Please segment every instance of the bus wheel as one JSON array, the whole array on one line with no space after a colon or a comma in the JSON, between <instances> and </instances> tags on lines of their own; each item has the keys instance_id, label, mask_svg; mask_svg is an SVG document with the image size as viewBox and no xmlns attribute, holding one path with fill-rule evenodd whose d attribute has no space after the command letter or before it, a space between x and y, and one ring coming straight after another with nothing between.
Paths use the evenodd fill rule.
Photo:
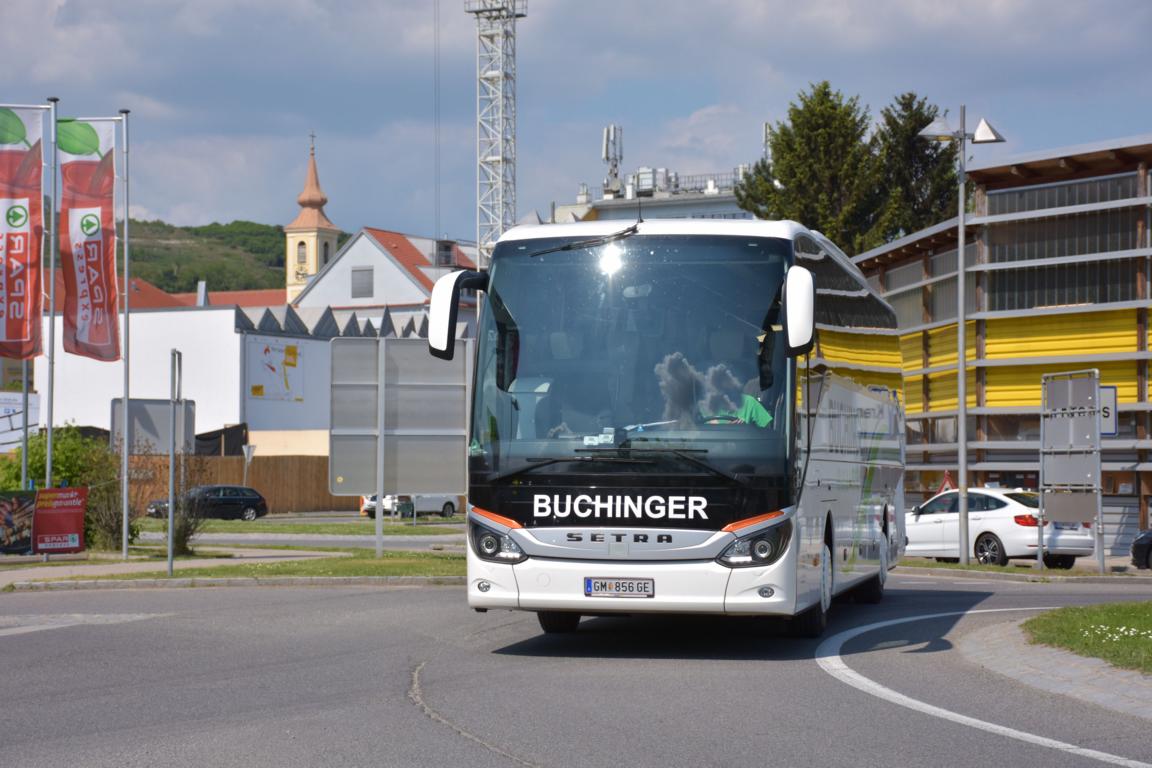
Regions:
<instances>
[{"instance_id":1,"label":"bus wheel","mask_svg":"<svg viewBox=\"0 0 1152 768\"><path fill-rule=\"evenodd\" d=\"M880 548L880 560L878 573L856 589L856 597L860 602L872 604L879 603L883 598L889 562L888 557L888 541L886 536Z\"/></svg>"},{"instance_id":2,"label":"bus wheel","mask_svg":"<svg viewBox=\"0 0 1152 768\"><path fill-rule=\"evenodd\" d=\"M576 632L581 617L580 613L553 611L539 611L537 617L540 625L544 632L550 634L564 634Z\"/></svg>"},{"instance_id":3,"label":"bus wheel","mask_svg":"<svg viewBox=\"0 0 1152 768\"><path fill-rule=\"evenodd\" d=\"M822 547L820 558L820 598L818 603L791 619L790 628L793 635L798 637L813 638L821 637L827 626L827 617L832 598L833 575L832 554L826 541Z\"/></svg>"}]
</instances>

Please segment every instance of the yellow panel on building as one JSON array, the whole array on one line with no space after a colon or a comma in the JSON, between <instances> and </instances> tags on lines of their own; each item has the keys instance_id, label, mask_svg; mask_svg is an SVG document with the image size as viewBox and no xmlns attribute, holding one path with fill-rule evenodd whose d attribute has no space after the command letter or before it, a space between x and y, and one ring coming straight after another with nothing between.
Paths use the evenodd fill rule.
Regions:
<instances>
[{"instance_id":1,"label":"yellow panel on building","mask_svg":"<svg viewBox=\"0 0 1152 768\"><path fill-rule=\"evenodd\" d=\"M839 362L849 364L873 366L896 369L902 366L901 352L890 335L863 332L859 333L821 328L818 335L820 355L833 364Z\"/></svg>"},{"instance_id":2,"label":"yellow panel on building","mask_svg":"<svg viewBox=\"0 0 1152 768\"><path fill-rule=\"evenodd\" d=\"M1072 351L1107 353L1136 351L1139 347L1135 309L1114 311L1078 314L1004 318L988 320L986 324L985 355L986 359L1007 359L1064 355Z\"/></svg>"},{"instance_id":3,"label":"yellow panel on building","mask_svg":"<svg viewBox=\"0 0 1152 768\"><path fill-rule=\"evenodd\" d=\"M923 389L923 375L905 377L904 385L904 391L906 410L909 412L920 412L924 410Z\"/></svg>"},{"instance_id":4,"label":"yellow panel on building","mask_svg":"<svg viewBox=\"0 0 1152 768\"><path fill-rule=\"evenodd\" d=\"M906 371L924 368L922 345L922 332L915 332L917 333L908 334L901 336L900 341L901 355L903 362L903 369Z\"/></svg>"},{"instance_id":5,"label":"yellow panel on building","mask_svg":"<svg viewBox=\"0 0 1152 768\"><path fill-rule=\"evenodd\" d=\"M1137 365L1135 361L1118 361L1094 364L1088 363L1080 365L1072 363L1044 366L1009 366L988 368L986 374L986 405L992 407L1041 406L1041 378L1043 374L1065 372L1095 368L1100 371L1102 386L1117 386L1117 398L1119 403L1137 402Z\"/></svg>"},{"instance_id":6,"label":"yellow panel on building","mask_svg":"<svg viewBox=\"0 0 1152 768\"><path fill-rule=\"evenodd\" d=\"M928 335L928 344L929 358L928 367L934 367L948 365L955 366L957 362L957 333L956 324L929 330ZM974 360L976 351L974 342L976 329L974 321L968 321L966 325L966 360Z\"/></svg>"},{"instance_id":7,"label":"yellow panel on building","mask_svg":"<svg viewBox=\"0 0 1152 768\"><path fill-rule=\"evenodd\" d=\"M929 375L929 411L953 411L957 409L958 402L957 389L957 375L954 370ZM968 407L976 407L976 388L975 371L970 368L966 370L966 399Z\"/></svg>"}]
</instances>

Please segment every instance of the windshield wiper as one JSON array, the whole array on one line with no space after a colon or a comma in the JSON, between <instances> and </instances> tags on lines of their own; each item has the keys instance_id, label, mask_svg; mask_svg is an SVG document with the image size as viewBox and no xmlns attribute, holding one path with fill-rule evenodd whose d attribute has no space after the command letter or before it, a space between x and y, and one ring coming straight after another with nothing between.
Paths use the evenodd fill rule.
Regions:
<instances>
[{"instance_id":1,"label":"windshield wiper","mask_svg":"<svg viewBox=\"0 0 1152 768\"><path fill-rule=\"evenodd\" d=\"M490 482L495 483L553 464L565 462L607 462L620 463L651 464L651 460L637 459L615 456L599 456L544 457L529 459L529 464L498 474L490 478Z\"/></svg>"},{"instance_id":2,"label":"windshield wiper","mask_svg":"<svg viewBox=\"0 0 1152 768\"><path fill-rule=\"evenodd\" d=\"M586 452L598 454L604 452L615 453L626 452L636 452L666 454L672 455L682 459L716 476L732 481L745 488L750 487L750 481L735 474L727 472L692 454L706 454L709 450L702 448L675 448L622 445L614 448L586 449L577 449L578 452Z\"/></svg>"},{"instance_id":3,"label":"windshield wiper","mask_svg":"<svg viewBox=\"0 0 1152 768\"><path fill-rule=\"evenodd\" d=\"M597 247L624 239L638 232L639 221L624 229L614 233L596 238L580 241L569 242L561 245L536 251L529 254L530 258L550 253Z\"/></svg>"}]
</instances>

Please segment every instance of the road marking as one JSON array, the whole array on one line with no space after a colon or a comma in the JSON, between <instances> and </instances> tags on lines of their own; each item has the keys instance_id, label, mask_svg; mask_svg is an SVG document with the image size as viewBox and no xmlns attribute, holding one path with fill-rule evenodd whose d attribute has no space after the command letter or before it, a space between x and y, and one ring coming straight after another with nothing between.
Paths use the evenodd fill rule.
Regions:
<instances>
[{"instance_id":1,"label":"road marking","mask_svg":"<svg viewBox=\"0 0 1152 768\"><path fill-rule=\"evenodd\" d=\"M84 625L108 625L142 620L172 614L26 614L0 617L0 637Z\"/></svg>"},{"instance_id":2,"label":"road marking","mask_svg":"<svg viewBox=\"0 0 1152 768\"><path fill-rule=\"evenodd\" d=\"M843 631L824 640L815 650L815 659L822 669L840 681L871 695L918 712L1031 744L1054 749L1105 763L1133 768L1152 768L1151 764L1082 747L970 717L908 697L867 678L848 667L839 654L843 646L850 639L874 630L911 622L941 618L1000 612L1047 610L1052 608L1005 608L930 614L883 621Z\"/></svg>"}]
</instances>

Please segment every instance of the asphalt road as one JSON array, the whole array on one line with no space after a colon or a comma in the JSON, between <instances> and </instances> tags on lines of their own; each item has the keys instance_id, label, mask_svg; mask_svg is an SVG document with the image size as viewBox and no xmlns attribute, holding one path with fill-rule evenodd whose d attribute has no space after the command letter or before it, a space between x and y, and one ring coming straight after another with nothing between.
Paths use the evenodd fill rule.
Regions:
<instances>
[{"instance_id":1,"label":"asphalt road","mask_svg":"<svg viewBox=\"0 0 1152 768\"><path fill-rule=\"evenodd\" d=\"M955 612L963 615L890 624L845 641L839 651L847 668L878 686L941 709L937 712L914 710L850 686L816 662L817 641L789 639L773 623L713 618L591 618L573 636L543 636L531 614L467 611L461 588L245 588L0 594L0 695L4 716L0 763L15 766L446 766L790 766L995 765L1059 767L1109 764L1095 755L1021 741L1020 732L1127 760L1152 762L1152 722L1028 687L976 665L955 647L958 640L993 624L1020 619L1036 607L1148 598L1146 585L1046 584L893 575L885 602L878 606L835 605L828 637L885 620ZM947 719L938 712L958 713L1006 728L996 734Z\"/></svg>"}]
</instances>

